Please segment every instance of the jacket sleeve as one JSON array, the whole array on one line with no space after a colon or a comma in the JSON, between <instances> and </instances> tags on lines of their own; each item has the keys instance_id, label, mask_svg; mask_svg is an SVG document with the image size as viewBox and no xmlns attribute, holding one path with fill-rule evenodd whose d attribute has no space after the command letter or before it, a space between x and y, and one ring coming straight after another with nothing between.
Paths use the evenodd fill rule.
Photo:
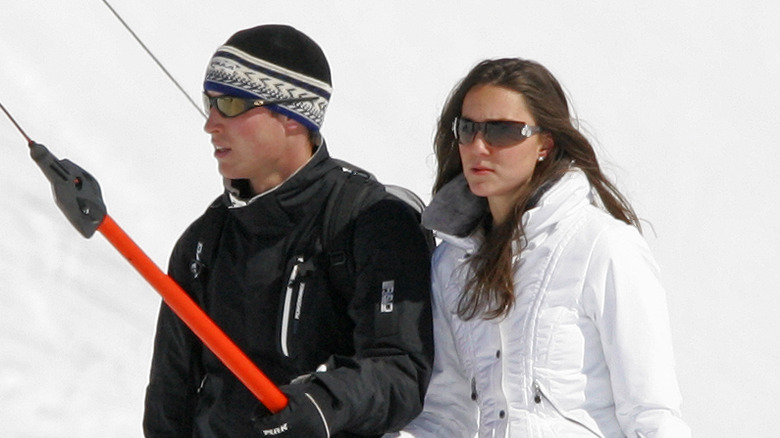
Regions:
<instances>
[{"instance_id":1,"label":"jacket sleeve","mask_svg":"<svg viewBox=\"0 0 780 438\"><path fill-rule=\"evenodd\" d=\"M305 384L319 386L330 400L320 401L332 434L342 431L363 435L377 435L402 428L421 411L425 392L430 377L433 355L430 291L430 252L416 217L403 201L383 200L368 208L357 217L353 237L353 256L355 263L355 292L348 306L349 315L354 324L353 336L355 351L354 357L332 356L326 363L327 371L315 373L313 380Z\"/></svg>"},{"instance_id":2,"label":"jacket sleeve","mask_svg":"<svg viewBox=\"0 0 780 438\"><path fill-rule=\"evenodd\" d=\"M159 438L192 436L193 415L197 397L198 376L193 367L200 353L200 343L189 329L163 301L160 308L157 324L149 382L146 393L143 426L145 436ZM169 274L178 282L186 277L187 261L181 256L182 238L175 248L169 263Z\"/></svg>"},{"instance_id":3,"label":"jacket sleeve","mask_svg":"<svg viewBox=\"0 0 780 438\"><path fill-rule=\"evenodd\" d=\"M478 407L472 396L474 390L471 386L469 373L465 368L456 349L452 320L455 316L448 307L444 296L453 263L446 262L446 244L439 247L434 255L432 273L433 303L433 316L435 347L433 372L425 399L423 412L398 434L388 434L385 438L397 437L401 438L474 437L477 432Z\"/></svg>"},{"instance_id":4,"label":"jacket sleeve","mask_svg":"<svg viewBox=\"0 0 780 438\"><path fill-rule=\"evenodd\" d=\"M680 417L681 398L675 373L670 326L664 289L661 285L657 266L646 243L635 228L622 225L604 230L597 239L586 276L585 303L600 332L602 346L609 370L616 407L617 418L626 436L665 437L683 438L690 437L690 430Z\"/></svg>"}]
</instances>

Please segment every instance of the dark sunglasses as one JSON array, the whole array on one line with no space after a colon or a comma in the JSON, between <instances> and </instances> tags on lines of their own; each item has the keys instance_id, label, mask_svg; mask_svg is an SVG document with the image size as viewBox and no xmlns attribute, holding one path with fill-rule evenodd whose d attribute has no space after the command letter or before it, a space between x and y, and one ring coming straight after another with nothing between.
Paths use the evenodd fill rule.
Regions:
<instances>
[{"instance_id":1,"label":"dark sunglasses","mask_svg":"<svg viewBox=\"0 0 780 438\"><path fill-rule=\"evenodd\" d=\"M460 117L456 117L453 122L452 130L455 137L460 144L468 144L474 141L477 133L481 132L485 141L491 146L500 147L505 147L517 144L535 134L542 132L543 128L536 126L530 126L523 122L507 121L495 121L475 122L466 118Z\"/></svg>"},{"instance_id":2,"label":"dark sunglasses","mask_svg":"<svg viewBox=\"0 0 780 438\"><path fill-rule=\"evenodd\" d=\"M214 96L210 96L204 92L203 95L203 103L206 114L210 113L211 107L216 108L219 113L224 117L229 118L235 117L251 109L276 104L284 104L312 100L316 99L316 96L292 98L275 100L249 99L226 95Z\"/></svg>"}]
</instances>

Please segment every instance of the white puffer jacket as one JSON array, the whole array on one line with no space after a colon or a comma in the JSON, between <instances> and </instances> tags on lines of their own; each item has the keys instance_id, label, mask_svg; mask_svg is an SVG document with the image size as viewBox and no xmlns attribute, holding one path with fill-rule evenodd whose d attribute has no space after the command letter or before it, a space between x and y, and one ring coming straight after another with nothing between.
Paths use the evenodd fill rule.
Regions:
<instances>
[{"instance_id":1,"label":"white puffer jacket","mask_svg":"<svg viewBox=\"0 0 780 438\"><path fill-rule=\"evenodd\" d=\"M506 319L461 321L454 312L469 271L467 261L483 239L477 233L463 239L439 233L444 242L435 250L433 269L435 355L434 372L425 401L424 412L397 436L408 437L524 437L690 437L690 430L680 418L680 395L675 373L665 293L659 281L657 267L646 244L636 229L614 218L593 204L592 188L583 173L575 168L549 189L523 217L528 245L516 261L516 305ZM463 192L451 197L453 192L468 190L462 177L450 183L461 188L441 190L429 209L429 223L452 222L465 209Z\"/></svg>"}]
</instances>

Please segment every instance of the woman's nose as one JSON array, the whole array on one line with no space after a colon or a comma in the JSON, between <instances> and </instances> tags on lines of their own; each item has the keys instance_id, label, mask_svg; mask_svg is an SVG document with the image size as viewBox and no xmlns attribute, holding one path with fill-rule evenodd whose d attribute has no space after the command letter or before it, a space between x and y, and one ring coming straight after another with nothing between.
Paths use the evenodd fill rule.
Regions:
<instances>
[{"instance_id":1,"label":"woman's nose","mask_svg":"<svg viewBox=\"0 0 780 438\"><path fill-rule=\"evenodd\" d=\"M490 152L489 145L485 139L481 131L476 133L472 141L463 145L470 149L473 153L478 154L487 154Z\"/></svg>"}]
</instances>

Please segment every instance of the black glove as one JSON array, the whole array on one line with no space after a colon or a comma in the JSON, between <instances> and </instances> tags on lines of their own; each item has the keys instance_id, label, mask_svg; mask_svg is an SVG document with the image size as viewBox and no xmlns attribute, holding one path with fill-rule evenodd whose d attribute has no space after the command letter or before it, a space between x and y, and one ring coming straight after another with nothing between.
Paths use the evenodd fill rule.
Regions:
<instances>
[{"instance_id":1,"label":"black glove","mask_svg":"<svg viewBox=\"0 0 780 438\"><path fill-rule=\"evenodd\" d=\"M279 437L283 438L296 437L329 438L330 432L323 408L327 402L327 392L316 384L290 384L279 388L288 398L288 404L283 410L276 414L272 414L263 406L259 407L252 419L255 432L260 437Z\"/></svg>"}]
</instances>

